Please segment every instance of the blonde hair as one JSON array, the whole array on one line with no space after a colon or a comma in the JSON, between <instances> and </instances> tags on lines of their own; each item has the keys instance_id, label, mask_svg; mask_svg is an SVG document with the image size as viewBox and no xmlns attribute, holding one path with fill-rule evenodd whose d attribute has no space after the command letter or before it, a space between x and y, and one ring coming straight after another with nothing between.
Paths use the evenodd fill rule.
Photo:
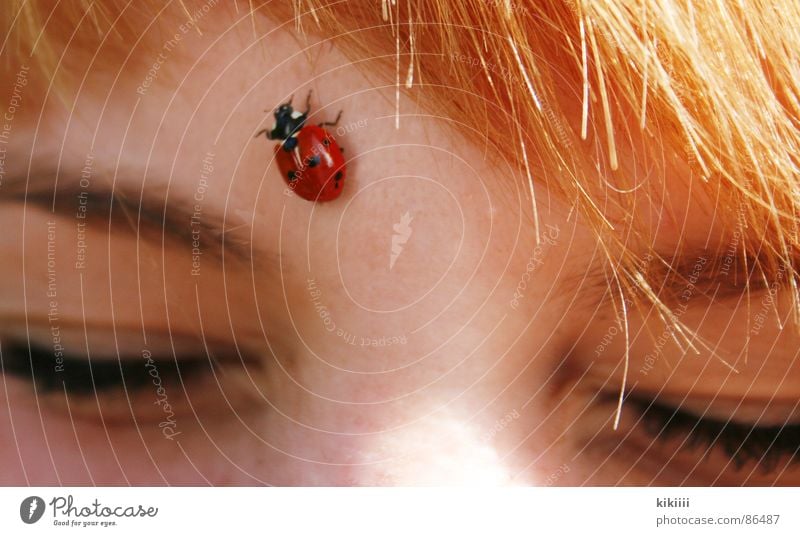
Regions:
<instances>
[{"instance_id":1,"label":"blonde hair","mask_svg":"<svg viewBox=\"0 0 800 536\"><path fill-rule=\"evenodd\" d=\"M687 175L669 180L697 181L735 218L721 223L736 226L741 238L736 247L737 262L766 278L787 276L795 305L798 300L795 265L799 239L797 230L800 139L800 66L797 53L800 49L800 4L794 0L691 1L635 0L596 2L585 0L383 0L381 4L359 1L324 3L317 0L296 0L283 6L286 16L295 17L298 27L331 35L354 56L386 57L386 73L409 92L419 91L419 101L486 135L486 140L514 140L493 145L492 151L515 162L533 199L541 182L567 199L591 223L610 262L614 290L645 296L660 307L665 319L677 320L662 301L646 265L654 256L639 257L634 251L647 251L652 237L634 224L629 232L621 232L623 216L636 214L635 201L647 178L633 175L624 118L633 116L642 136L655 140L634 156L658 162L671 154L684 164ZM46 70L53 76L58 46L63 47L77 21L93 26L96 36L111 36L125 25L122 0L63 2L52 13L45 2L16 0L2 15L10 46L23 55L33 50ZM280 17L274 2L265 5L249 0L255 29L262 9ZM180 12L190 18L193 7L180 2ZM531 203L532 223L538 229L536 205ZM670 258L658 260L669 270Z\"/></svg>"}]
</instances>

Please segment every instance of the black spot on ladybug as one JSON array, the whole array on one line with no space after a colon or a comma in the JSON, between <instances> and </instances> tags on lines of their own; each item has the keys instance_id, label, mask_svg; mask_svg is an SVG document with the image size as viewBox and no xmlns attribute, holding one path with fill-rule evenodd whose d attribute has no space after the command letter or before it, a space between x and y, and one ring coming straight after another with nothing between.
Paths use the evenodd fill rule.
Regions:
<instances>
[{"instance_id":1,"label":"black spot on ladybug","mask_svg":"<svg viewBox=\"0 0 800 536\"><path fill-rule=\"evenodd\" d=\"M310 157L307 160L307 165L312 168L317 166L320 162L320 156L318 155L314 155L316 156Z\"/></svg>"},{"instance_id":2,"label":"black spot on ladybug","mask_svg":"<svg viewBox=\"0 0 800 536\"><path fill-rule=\"evenodd\" d=\"M297 138L293 136L288 138L284 140L283 144L282 144L284 151L289 152L291 152L297 146L298 142Z\"/></svg>"},{"instance_id":3,"label":"black spot on ladybug","mask_svg":"<svg viewBox=\"0 0 800 536\"><path fill-rule=\"evenodd\" d=\"M296 180L297 176L297 174L295 171L291 170L287 172L287 175L289 180L291 181Z\"/></svg>"},{"instance_id":4,"label":"black spot on ladybug","mask_svg":"<svg viewBox=\"0 0 800 536\"><path fill-rule=\"evenodd\" d=\"M342 177L342 171L337 171L334 178L337 183Z\"/></svg>"},{"instance_id":5,"label":"black spot on ladybug","mask_svg":"<svg viewBox=\"0 0 800 536\"><path fill-rule=\"evenodd\" d=\"M340 148L340 152L344 153L342 152L344 152L344 148L340 147L338 148Z\"/></svg>"},{"instance_id":6,"label":"black spot on ladybug","mask_svg":"<svg viewBox=\"0 0 800 536\"><path fill-rule=\"evenodd\" d=\"M330 140L326 138L322 140L323 145L328 146L330 145Z\"/></svg>"}]
</instances>

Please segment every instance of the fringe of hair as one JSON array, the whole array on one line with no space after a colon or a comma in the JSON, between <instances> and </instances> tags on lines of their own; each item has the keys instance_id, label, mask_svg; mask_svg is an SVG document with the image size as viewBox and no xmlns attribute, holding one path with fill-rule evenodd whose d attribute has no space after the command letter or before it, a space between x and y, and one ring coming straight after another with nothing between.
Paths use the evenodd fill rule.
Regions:
<instances>
[{"instance_id":1,"label":"fringe of hair","mask_svg":"<svg viewBox=\"0 0 800 536\"><path fill-rule=\"evenodd\" d=\"M800 130L800 30L800 4L795 0L672 0L618 0L610 3L585 0L384 0L380 2L305 0L279 3L248 0L242 9L251 9L254 31L260 15L293 17L299 29L332 35L353 57L385 58L387 76L425 105L484 135L492 153L515 162L521 182L530 196L532 225L538 236L537 185L542 184L570 201L593 228L609 260L609 288L618 294L621 313L627 310L624 296L634 294L657 306L666 320L678 323L647 275L652 237L636 225L636 205L643 195L659 195L647 187L648 178L634 175L630 157L657 162L676 157L687 168L686 176L668 179L701 184L727 216L727 229L741 232L736 261L766 280L784 276L792 294L796 320L800 319L797 279ZM7 38L3 55L33 53L46 71L55 76L58 55L78 23L105 37L122 29L125 9L161 9L162 3L107 1L50 2L13 0L1 15ZM653 142L633 147L631 139L641 136ZM176 2L181 12L191 13L182 0ZM639 133L627 131L631 116ZM670 260L656 257L668 269Z\"/></svg>"}]
</instances>

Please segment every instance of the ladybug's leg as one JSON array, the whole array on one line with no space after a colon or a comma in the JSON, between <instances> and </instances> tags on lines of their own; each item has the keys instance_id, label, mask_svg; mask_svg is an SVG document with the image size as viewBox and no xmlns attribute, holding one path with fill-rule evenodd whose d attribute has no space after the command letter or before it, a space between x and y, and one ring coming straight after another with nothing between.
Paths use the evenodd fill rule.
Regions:
<instances>
[{"instance_id":1,"label":"ladybug's leg","mask_svg":"<svg viewBox=\"0 0 800 536\"><path fill-rule=\"evenodd\" d=\"M309 90L306 101L306 106L304 114L306 116L309 114L310 110L310 103L312 94L312 90Z\"/></svg>"},{"instance_id":2,"label":"ladybug's leg","mask_svg":"<svg viewBox=\"0 0 800 536\"><path fill-rule=\"evenodd\" d=\"M320 127L331 126L337 126L341 118L343 110L340 110L335 120L336 121L328 122L323 122L319 124Z\"/></svg>"},{"instance_id":3,"label":"ladybug's leg","mask_svg":"<svg viewBox=\"0 0 800 536\"><path fill-rule=\"evenodd\" d=\"M260 131L254 136L256 138L264 134L269 138L270 129L264 129Z\"/></svg>"}]
</instances>

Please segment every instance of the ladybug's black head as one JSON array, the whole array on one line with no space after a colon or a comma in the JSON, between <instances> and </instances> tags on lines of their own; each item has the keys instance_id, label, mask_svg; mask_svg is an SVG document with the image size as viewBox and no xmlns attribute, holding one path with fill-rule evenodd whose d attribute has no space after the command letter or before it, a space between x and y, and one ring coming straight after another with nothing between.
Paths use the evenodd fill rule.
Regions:
<instances>
[{"instance_id":1,"label":"ladybug's black head","mask_svg":"<svg viewBox=\"0 0 800 536\"><path fill-rule=\"evenodd\" d=\"M293 114L294 110L290 102L285 103L281 105L275 109L274 114L276 121L277 122L283 119L291 118L292 114Z\"/></svg>"},{"instance_id":2,"label":"ladybug's black head","mask_svg":"<svg viewBox=\"0 0 800 536\"><path fill-rule=\"evenodd\" d=\"M303 127L306 119L306 114L295 111L291 104L291 99L289 102L282 104L274 110L275 123L269 134L269 139L276 139L285 140L294 135Z\"/></svg>"}]
</instances>

